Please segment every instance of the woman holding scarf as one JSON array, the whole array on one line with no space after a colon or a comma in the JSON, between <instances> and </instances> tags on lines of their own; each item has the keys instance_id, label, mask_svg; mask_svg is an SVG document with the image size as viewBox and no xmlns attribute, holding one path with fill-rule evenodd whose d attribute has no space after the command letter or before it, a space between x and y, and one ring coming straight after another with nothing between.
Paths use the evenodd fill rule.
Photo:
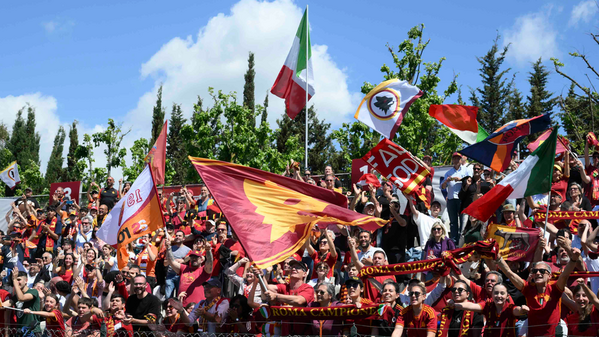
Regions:
<instances>
[{"instance_id":1,"label":"woman holding scarf","mask_svg":"<svg viewBox=\"0 0 599 337\"><path fill-rule=\"evenodd\" d=\"M467 310L478 313L482 313L486 319L486 325L483 336L486 337L516 337L517 331L515 324L518 317L528 312L528 307L524 306L520 307L508 302L509 296L506 286L498 282L493 288L492 299L487 301L478 303L464 302L458 303L451 300L448 305L453 306L454 310Z\"/></svg>"},{"instance_id":2,"label":"woman holding scarf","mask_svg":"<svg viewBox=\"0 0 599 337\"><path fill-rule=\"evenodd\" d=\"M328 307L341 305L341 303L334 301L335 291L335 287L333 283L323 282L318 284L314 288L316 301L310 303L309 307ZM343 326L340 321L332 320L312 320L312 331L314 335L325 336L323 335L332 336L339 335L342 330Z\"/></svg>"},{"instance_id":3,"label":"woman holding scarf","mask_svg":"<svg viewBox=\"0 0 599 337\"><path fill-rule=\"evenodd\" d=\"M483 316L470 310L465 310L460 306L472 299L472 292L470 287L464 280L457 280L451 289L452 299L448 302L448 306L442 310L440 317L441 321L436 337L450 337L467 336L476 337L481 336L484 323Z\"/></svg>"},{"instance_id":4,"label":"woman holding scarf","mask_svg":"<svg viewBox=\"0 0 599 337\"><path fill-rule=\"evenodd\" d=\"M437 330L437 317L433 308L423 303L426 297L426 288L424 283L414 283L410 285L409 290L410 305L403 309L397 319L395 327L392 334L392 337L401 337L403 333L403 337L434 337Z\"/></svg>"},{"instance_id":5,"label":"woman holding scarf","mask_svg":"<svg viewBox=\"0 0 599 337\"><path fill-rule=\"evenodd\" d=\"M364 285L361 279L357 277L351 277L346 280L345 284L347 288L348 294L348 298L346 304L352 304L359 308L360 308L364 305L372 305L375 303L370 300L361 296L364 289ZM371 330L372 320L366 320L362 319L360 320L346 320L345 323L346 328L351 328L355 323L357 330L357 334L370 334L372 329ZM349 334L349 330L348 330L346 334Z\"/></svg>"},{"instance_id":6,"label":"woman holding scarf","mask_svg":"<svg viewBox=\"0 0 599 337\"><path fill-rule=\"evenodd\" d=\"M398 299L400 294L399 285L395 282L390 282L383 285L381 300L381 304L387 306L392 309L393 315L390 320L381 320L375 321L373 325L375 325L377 330L373 331L373 335L387 336L391 336L395 326L397 319L403 308L399 303L398 305Z\"/></svg>"}]
</instances>

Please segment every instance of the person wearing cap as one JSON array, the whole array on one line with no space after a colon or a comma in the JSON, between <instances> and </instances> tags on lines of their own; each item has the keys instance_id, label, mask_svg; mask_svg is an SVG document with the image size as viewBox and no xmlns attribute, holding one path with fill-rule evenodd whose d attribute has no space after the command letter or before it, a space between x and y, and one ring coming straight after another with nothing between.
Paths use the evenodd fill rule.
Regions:
<instances>
[{"instance_id":1,"label":"person wearing cap","mask_svg":"<svg viewBox=\"0 0 599 337\"><path fill-rule=\"evenodd\" d=\"M208 243L204 243L205 258L201 251L190 251L188 264L182 264L177 261L170 244L170 240L166 240L167 251L166 256L166 261L170 267L179 277L179 298L183 298L182 302L184 306L191 302L199 303L200 301L205 299L205 292L202 285L209 279L213 271L213 259L211 247Z\"/></svg>"},{"instance_id":2,"label":"person wearing cap","mask_svg":"<svg viewBox=\"0 0 599 337\"><path fill-rule=\"evenodd\" d=\"M35 251L34 257L41 258L43 253L46 252L56 253L56 246L59 238L62 233L62 228L63 226L61 217L57 216L57 210L50 206L47 210L47 215L45 219L38 224L34 238L30 241L37 245L37 249Z\"/></svg>"},{"instance_id":3,"label":"person wearing cap","mask_svg":"<svg viewBox=\"0 0 599 337\"><path fill-rule=\"evenodd\" d=\"M506 203L508 204L503 205L502 212L502 218L503 220L502 225L504 225L512 227L522 227L522 225L519 219L515 216L516 210L512 204L510 203Z\"/></svg>"},{"instance_id":4,"label":"person wearing cap","mask_svg":"<svg viewBox=\"0 0 599 337\"><path fill-rule=\"evenodd\" d=\"M218 329L218 323L223 322L226 318L229 307L229 299L221 297L222 289L222 284L218 278L214 277L208 279L203 282L202 287L205 295L203 299L197 303L190 313L188 317L191 326L198 320L199 326L198 332L207 332L211 333L220 332Z\"/></svg>"},{"instance_id":5,"label":"person wearing cap","mask_svg":"<svg viewBox=\"0 0 599 337\"><path fill-rule=\"evenodd\" d=\"M452 157L452 167L447 171L441 184L441 189L447 190L447 210L450 220L451 227L450 230L451 238L456 243L458 242L461 234L461 228L465 226L465 224L461 224L460 221L461 202L459 198L459 193L462 187L462 179L468 176L472 176L472 174L466 165L462 165L461 162L462 156L457 152L455 152Z\"/></svg>"},{"instance_id":6,"label":"person wearing cap","mask_svg":"<svg viewBox=\"0 0 599 337\"><path fill-rule=\"evenodd\" d=\"M359 308L365 305L373 305L374 303L372 300L362 297L363 292L365 287L363 281L358 277L350 277L345 281L344 285L346 286L348 293L347 302L344 304L352 304ZM345 325L346 335L349 335L349 328L354 324L356 325L358 334L370 334L372 329L372 320L360 319L362 320L346 320Z\"/></svg>"}]
</instances>

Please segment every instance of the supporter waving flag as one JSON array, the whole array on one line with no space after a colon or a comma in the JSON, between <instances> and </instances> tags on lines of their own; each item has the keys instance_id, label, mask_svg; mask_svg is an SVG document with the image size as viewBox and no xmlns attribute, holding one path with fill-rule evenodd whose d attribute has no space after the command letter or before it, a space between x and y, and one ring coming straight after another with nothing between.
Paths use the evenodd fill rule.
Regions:
<instances>
[{"instance_id":1,"label":"supporter waving flag","mask_svg":"<svg viewBox=\"0 0 599 337\"><path fill-rule=\"evenodd\" d=\"M154 177L148 164L137 178L126 195L117 203L107 216L104 222L97 232L97 237L108 244L117 247L118 264L119 268L123 268L129 260L126 245L144 235L149 234L160 228L164 227L165 225L157 192L155 186Z\"/></svg>"},{"instance_id":2,"label":"supporter waving flag","mask_svg":"<svg viewBox=\"0 0 599 337\"><path fill-rule=\"evenodd\" d=\"M18 166L16 161L12 162L7 168L0 172L0 179L7 184L9 188L13 189L21 182L18 171Z\"/></svg>"},{"instance_id":3,"label":"supporter waving flag","mask_svg":"<svg viewBox=\"0 0 599 337\"><path fill-rule=\"evenodd\" d=\"M208 159L189 157L216 202L223 212L239 240L251 259L259 268L263 269L283 261L301 248L316 223L320 225L337 224L355 226L359 226L367 230L373 230L385 225L388 221L351 211L347 207L347 198L339 193L279 175L240 165Z\"/></svg>"}]
</instances>

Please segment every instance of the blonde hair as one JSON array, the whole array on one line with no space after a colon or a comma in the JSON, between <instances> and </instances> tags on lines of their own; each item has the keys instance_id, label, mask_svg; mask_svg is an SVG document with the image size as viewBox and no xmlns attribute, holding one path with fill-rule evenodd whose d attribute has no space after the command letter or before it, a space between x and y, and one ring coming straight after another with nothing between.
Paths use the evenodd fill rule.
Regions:
<instances>
[{"instance_id":1,"label":"blonde hair","mask_svg":"<svg viewBox=\"0 0 599 337\"><path fill-rule=\"evenodd\" d=\"M447 233L445 227L440 219L436 219L431 228L431 232L429 236L429 240L434 239L433 230L436 226L437 226L441 227L442 231L442 237L447 237Z\"/></svg>"}]
</instances>

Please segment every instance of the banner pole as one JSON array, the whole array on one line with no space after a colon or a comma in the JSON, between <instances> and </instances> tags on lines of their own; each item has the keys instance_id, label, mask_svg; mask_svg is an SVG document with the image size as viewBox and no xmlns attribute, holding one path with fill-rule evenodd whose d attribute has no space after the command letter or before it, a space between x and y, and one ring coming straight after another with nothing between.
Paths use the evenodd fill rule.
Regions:
<instances>
[{"instance_id":1,"label":"banner pole","mask_svg":"<svg viewBox=\"0 0 599 337\"><path fill-rule=\"evenodd\" d=\"M305 116L305 170L309 169L308 168L308 104L309 96L308 98L309 88L308 84L309 78L309 51L310 47L309 34L308 6L306 4L306 93Z\"/></svg>"}]
</instances>

